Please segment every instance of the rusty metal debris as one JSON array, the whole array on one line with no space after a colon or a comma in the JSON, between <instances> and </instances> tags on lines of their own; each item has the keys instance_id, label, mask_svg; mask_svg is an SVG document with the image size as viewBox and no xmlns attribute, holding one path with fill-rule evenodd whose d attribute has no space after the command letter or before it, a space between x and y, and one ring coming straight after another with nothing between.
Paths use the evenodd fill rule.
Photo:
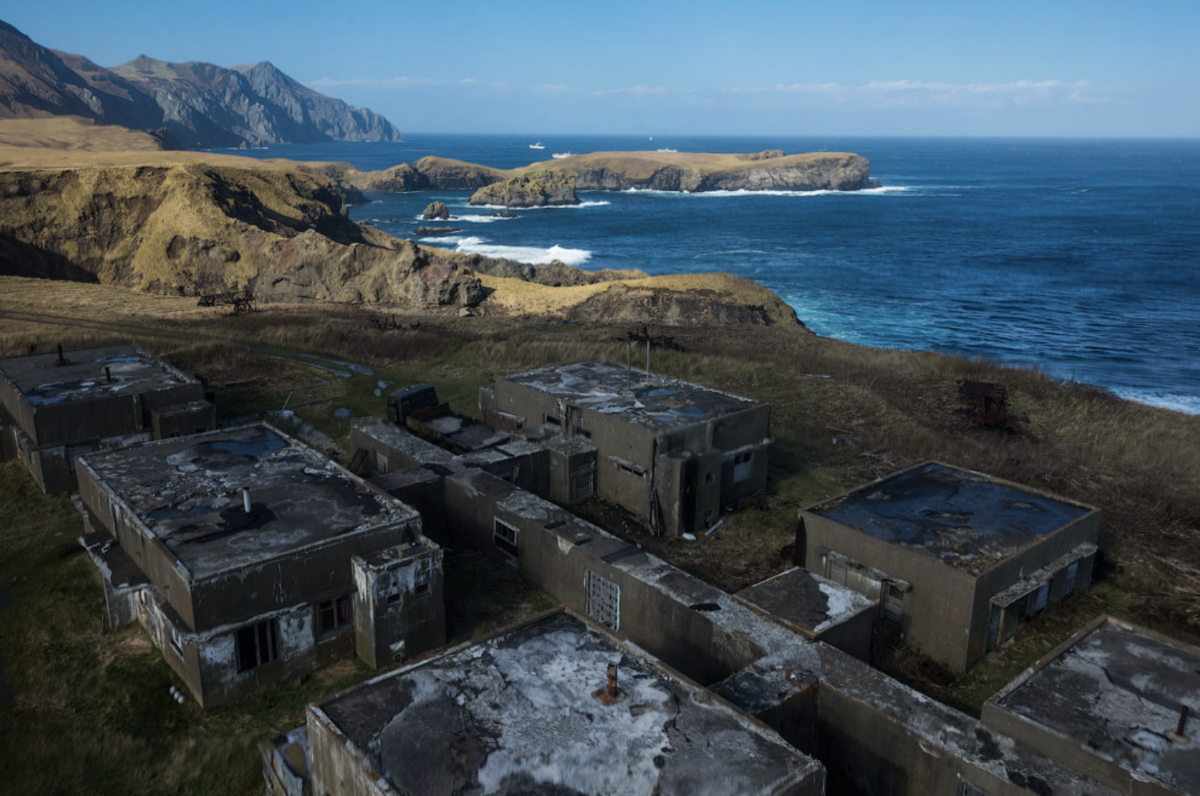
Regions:
<instances>
[{"instance_id":1,"label":"rusty metal debris","mask_svg":"<svg viewBox=\"0 0 1200 796\"><path fill-rule=\"evenodd\" d=\"M619 696L617 685L618 674L617 669L617 665L610 662L607 666L607 687L602 687L593 692L593 696L606 705L612 705L618 700Z\"/></svg>"},{"instance_id":2,"label":"rusty metal debris","mask_svg":"<svg viewBox=\"0 0 1200 796\"><path fill-rule=\"evenodd\" d=\"M1022 434L1035 443L1039 441L1037 437L1019 423L1008 417L1008 396L1006 386L1000 383L973 381L958 382L960 395L972 404L971 408L965 411L968 416L952 427L962 427L978 425L1005 430Z\"/></svg>"},{"instance_id":3,"label":"rusty metal debris","mask_svg":"<svg viewBox=\"0 0 1200 796\"><path fill-rule=\"evenodd\" d=\"M204 294L200 295L197 306L204 307L211 307L223 305L230 305L233 309L233 314L239 315L245 312L251 312L255 310L255 297L250 287L240 290L215 294Z\"/></svg>"}]
</instances>

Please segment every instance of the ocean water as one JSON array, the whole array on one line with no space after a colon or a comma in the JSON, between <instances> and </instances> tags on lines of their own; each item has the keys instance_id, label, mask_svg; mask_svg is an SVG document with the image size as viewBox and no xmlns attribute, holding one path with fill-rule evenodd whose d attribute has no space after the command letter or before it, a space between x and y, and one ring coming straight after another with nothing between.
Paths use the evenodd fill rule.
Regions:
<instances>
[{"instance_id":1,"label":"ocean water","mask_svg":"<svg viewBox=\"0 0 1200 796\"><path fill-rule=\"evenodd\" d=\"M777 292L809 327L823 335L879 347L934 350L1038 367L1054 377L1096 384L1129 399L1200 415L1200 140L1120 140L835 138L559 137L544 139L545 150L530 150L534 137L475 135L414 135L401 143L292 145L250 151L253 156L347 161L364 170L378 169L434 154L507 169L550 158L551 153L663 148L685 151L852 151L867 157L881 189L848 193L580 193L580 207L521 210L510 220L467 204L469 192L437 191L406 195L373 195L371 204L352 207L351 216L400 237L412 237L426 203L445 200L461 233L421 243L538 263L555 259L584 268L637 268L652 274L725 271L752 279Z\"/></svg>"}]
</instances>

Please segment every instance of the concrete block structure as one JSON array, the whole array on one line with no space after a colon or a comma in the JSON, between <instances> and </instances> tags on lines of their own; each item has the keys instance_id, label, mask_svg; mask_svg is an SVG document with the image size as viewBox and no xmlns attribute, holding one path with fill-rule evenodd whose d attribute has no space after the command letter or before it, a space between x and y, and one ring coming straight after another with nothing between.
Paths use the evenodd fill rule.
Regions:
<instances>
[{"instance_id":1,"label":"concrete block structure","mask_svg":"<svg viewBox=\"0 0 1200 796\"><path fill-rule=\"evenodd\" d=\"M1040 661L990 699L984 706L982 719L988 727L1037 748L1121 792L1138 796L1200 794L1200 649L1109 617L1101 617Z\"/></svg>"},{"instance_id":2,"label":"concrete block structure","mask_svg":"<svg viewBox=\"0 0 1200 796\"><path fill-rule=\"evenodd\" d=\"M817 796L825 791L822 765L794 749L773 731L604 629L568 610L559 610L471 645L378 678L309 708L306 729L311 750L312 792L354 796L472 793L521 794L588 794L750 796Z\"/></svg>"},{"instance_id":3,"label":"concrete block structure","mask_svg":"<svg viewBox=\"0 0 1200 796\"><path fill-rule=\"evenodd\" d=\"M838 611L830 595L845 594L812 574L794 570L779 582L807 592L813 585L826 599L825 606L774 601L767 587L749 595L729 595L497 475L467 464L468 455L456 455L383 420L360 420L351 437L397 468L374 480L405 501L417 494L449 544L472 547L517 569L525 578L580 614L778 732L796 751L825 765L828 793L869 794L930 794L934 796L1112 796L1121 792L1065 765L899 683L861 660L806 630L818 615L844 618L853 638L874 612L870 599ZM379 745L364 753L359 741L339 747L353 711L349 710L322 730L335 754L320 764L314 740L312 770L330 764L339 779L322 781L329 793L453 793L454 782L442 778L441 786L402 792L373 758L385 737L371 730ZM496 792L563 793L557 786L520 781ZM620 787L579 788L582 793L627 792ZM282 765L278 753L266 755L265 766Z\"/></svg>"},{"instance_id":4,"label":"concrete block structure","mask_svg":"<svg viewBox=\"0 0 1200 796\"><path fill-rule=\"evenodd\" d=\"M756 608L782 621L808 639L826 642L865 661L869 660L872 633L879 604L875 600L802 568L795 567L738 592L737 596Z\"/></svg>"},{"instance_id":5,"label":"concrete block structure","mask_svg":"<svg viewBox=\"0 0 1200 796\"><path fill-rule=\"evenodd\" d=\"M480 392L480 407L487 422L535 436L556 435L579 443L574 449L558 445L551 465L558 494L566 492L567 503L595 494L638 515L653 530L670 535L701 531L716 523L721 508L766 487L770 407L688 382L658 377L649 378L607 361L594 360L537 369L500 378Z\"/></svg>"},{"instance_id":6,"label":"concrete block structure","mask_svg":"<svg viewBox=\"0 0 1200 796\"><path fill-rule=\"evenodd\" d=\"M982 474L928 461L800 511L796 548L797 564L879 600L881 616L899 622L908 642L958 672L964 671L994 646L1012 636L1020 625L1070 594L1089 588L1099 526L1099 512L1090 507Z\"/></svg>"},{"instance_id":7,"label":"concrete block structure","mask_svg":"<svg viewBox=\"0 0 1200 796\"><path fill-rule=\"evenodd\" d=\"M212 430L216 427L215 409L202 383L130 344L125 344L0 359L0 458L19 457L46 493L69 491L76 487L75 458L82 453L150 440Z\"/></svg>"},{"instance_id":8,"label":"concrete block structure","mask_svg":"<svg viewBox=\"0 0 1200 796\"><path fill-rule=\"evenodd\" d=\"M441 549L423 536L417 512L268 425L260 424L85 454L79 458L79 485L88 533L82 538L105 582L107 623L114 628L137 619L197 700L205 707L237 698L269 683L306 673L334 659L358 654L375 667L445 643Z\"/></svg>"}]
</instances>

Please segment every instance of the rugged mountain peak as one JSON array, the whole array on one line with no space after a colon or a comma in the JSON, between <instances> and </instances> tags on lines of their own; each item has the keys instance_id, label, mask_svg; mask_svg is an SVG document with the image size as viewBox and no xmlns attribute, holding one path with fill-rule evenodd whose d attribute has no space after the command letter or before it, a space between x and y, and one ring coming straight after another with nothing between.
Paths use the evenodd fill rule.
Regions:
<instances>
[{"instance_id":1,"label":"rugged mountain peak","mask_svg":"<svg viewBox=\"0 0 1200 796\"><path fill-rule=\"evenodd\" d=\"M220 147L298 142L403 140L401 133L389 121L367 109L358 109L300 84L267 61L231 69L203 62L173 63L141 55L125 64L106 70L83 56L54 52L37 44L12 26L0 21L0 118L70 114L152 132L187 147Z\"/></svg>"}]
</instances>

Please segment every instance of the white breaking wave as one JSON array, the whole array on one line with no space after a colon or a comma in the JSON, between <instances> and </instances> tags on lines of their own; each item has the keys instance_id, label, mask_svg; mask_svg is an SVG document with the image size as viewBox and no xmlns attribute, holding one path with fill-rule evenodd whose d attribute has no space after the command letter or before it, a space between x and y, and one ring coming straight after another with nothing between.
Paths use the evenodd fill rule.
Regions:
<instances>
[{"instance_id":1,"label":"white breaking wave","mask_svg":"<svg viewBox=\"0 0 1200 796\"><path fill-rule=\"evenodd\" d=\"M474 205L474 207L481 207L487 209L493 209L499 211L507 210L511 212L516 211L523 212L528 211L551 210L574 209L609 205L611 202L604 200L598 200L594 201L581 201L577 204L571 205L551 205L536 207L508 208L502 205ZM487 218L504 218L502 217L484 217Z\"/></svg>"},{"instance_id":2,"label":"white breaking wave","mask_svg":"<svg viewBox=\"0 0 1200 796\"><path fill-rule=\"evenodd\" d=\"M476 223L490 223L513 220L514 217L508 217L496 215L463 215L465 216L452 217L452 220Z\"/></svg>"},{"instance_id":3,"label":"white breaking wave","mask_svg":"<svg viewBox=\"0 0 1200 796\"><path fill-rule=\"evenodd\" d=\"M907 186L885 186L881 187L848 191L824 190L800 191L774 190L722 190L689 192L634 188L624 190L623 193L633 193L668 196L709 197L747 197L770 196L799 197L879 195L908 192L918 190Z\"/></svg>"},{"instance_id":4,"label":"white breaking wave","mask_svg":"<svg viewBox=\"0 0 1200 796\"><path fill-rule=\"evenodd\" d=\"M489 257L508 259L533 265L548 264L556 260L572 266L579 266L591 259L591 252L587 250L566 248L558 245L546 248L489 244L479 237L466 237L457 242L456 251L471 254L478 254Z\"/></svg>"},{"instance_id":5,"label":"white breaking wave","mask_svg":"<svg viewBox=\"0 0 1200 796\"><path fill-rule=\"evenodd\" d=\"M1124 399L1141 403L1151 406L1175 411L1191 415L1200 415L1200 397L1153 390L1118 388L1113 390L1115 394Z\"/></svg>"}]
</instances>

